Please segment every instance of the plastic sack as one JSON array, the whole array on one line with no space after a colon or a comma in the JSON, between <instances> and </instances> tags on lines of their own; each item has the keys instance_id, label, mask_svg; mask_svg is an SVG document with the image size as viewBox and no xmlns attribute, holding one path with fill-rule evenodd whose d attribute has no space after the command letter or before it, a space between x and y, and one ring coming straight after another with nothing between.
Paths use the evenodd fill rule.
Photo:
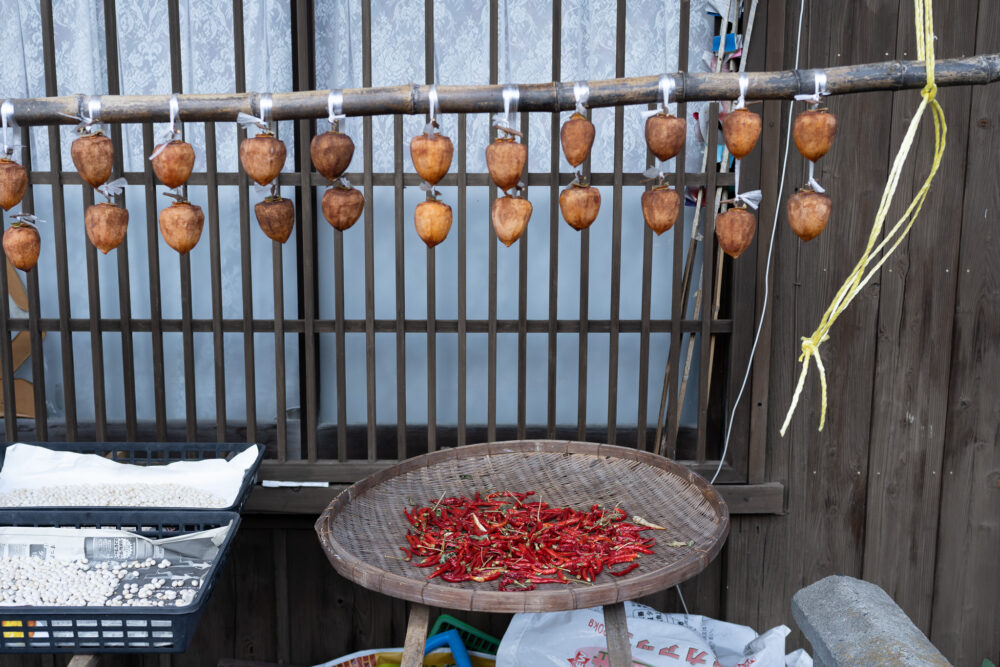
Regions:
<instances>
[{"instance_id":1,"label":"plastic sack","mask_svg":"<svg viewBox=\"0 0 1000 667\"><path fill-rule=\"evenodd\" d=\"M626 601L625 608L634 665L644 667L690 666L729 667L811 667L813 661L802 651L788 656L791 662L786 663L784 640L790 630L781 625L760 636L751 628L696 615L665 614L643 605ZM563 612L516 614L503 638L497 656L497 667L517 667L523 665L538 667L609 667L603 609L597 607Z\"/></svg>"}]
</instances>

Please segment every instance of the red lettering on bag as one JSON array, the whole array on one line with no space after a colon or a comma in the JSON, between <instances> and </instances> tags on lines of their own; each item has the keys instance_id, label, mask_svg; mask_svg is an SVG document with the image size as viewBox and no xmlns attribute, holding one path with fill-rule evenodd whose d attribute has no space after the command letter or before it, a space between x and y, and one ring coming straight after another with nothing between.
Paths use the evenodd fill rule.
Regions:
<instances>
[{"instance_id":1,"label":"red lettering on bag","mask_svg":"<svg viewBox=\"0 0 1000 667\"><path fill-rule=\"evenodd\" d=\"M650 651L654 650L654 646L644 639L639 641L637 645L637 648Z\"/></svg>"},{"instance_id":2,"label":"red lettering on bag","mask_svg":"<svg viewBox=\"0 0 1000 667\"><path fill-rule=\"evenodd\" d=\"M702 664L706 664L705 658L708 654L706 652L702 651L696 655L695 654L697 650L696 648L689 648L688 653L686 659L687 662L693 665Z\"/></svg>"},{"instance_id":3,"label":"red lettering on bag","mask_svg":"<svg viewBox=\"0 0 1000 667\"><path fill-rule=\"evenodd\" d=\"M679 659L680 656L675 652L679 646L677 644L671 645L673 646L663 648L660 650L658 655L663 656Z\"/></svg>"}]
</instances>

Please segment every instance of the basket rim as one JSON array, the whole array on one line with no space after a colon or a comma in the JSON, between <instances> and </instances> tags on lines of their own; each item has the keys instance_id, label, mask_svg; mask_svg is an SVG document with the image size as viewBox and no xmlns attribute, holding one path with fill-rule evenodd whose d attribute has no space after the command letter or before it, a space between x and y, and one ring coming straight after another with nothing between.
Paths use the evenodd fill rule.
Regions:
<instances>
[{"instance_id":1,"label":"basket rim","mask_svg":"<svg viewBox=\"0 0 1000 667\"><path fill-rule=\"evenodd\" d=\"M112 619L119 616L142 616L154 620L158 617L173 617L190 615L202 612L213 591L241 522L240 513L226 510L210 511L198 510L196 515L190 518L190 522L224 525L231 524L225 538L219 548L218 555L206 573L196 598L187 606L179 607L41 606L16 606L0 607L0 620L47 620L52 617L76 616L86 620ZM157 511L131 511L126 508L96 512L81 508L59 512L59 518L69 524L77 513L89 515L100 514L112 523L117 519L122 523L156 522L165 524L184 523L183 519L175 515L185 512ZM10 526L8 516L24 511L27 516L38 516L38 509L5 513L0 520L0 527ZM124 519L120 515L136 516L136 520ZM81 520L76 523L92 523L89 519Z\"/></svg>"},{"instance_id":2,"label":"basket rim","mask_svg":"<svg viewBox=\"0 0 1000 667\"><path fill-rule=\"evenodd\" d=\"M660 591L685 581L702 571L720 552L729 532L730 522L728 507L720 495L704 478L676 462L652 453L622 446L576 441L556 441L543 439L493 442L440 450L411 458L377 472L357 482L338 494L314 524L320 543L335 570L344 577L371 590L402 599L442 608L503 613L558 611L605 605L632 599ZM407 472L453 460L518 453L574 454L615 458L639 462L676 475L690 482L704 497L716 514L716 525L708 548L694 551L667 567L586 588L563 587L559 590L535 590L527 592L464 589L454 583L448 585L418 580L389 572L356 557L332 535L331 521L354 500L377 485Z\"/></svg>"},{"instance_id":3,"label":"basket rim","mask_svg":"<svg viewBox=\"0 0 1000 667\"><path fill-rule=\"evenodd\" d=\"M134 449L148 449L152 451L204 452L231 449L234 455L241 453L253 445L258 448L256 459L244 473L239 491L234 502L226 507L146 506L13 506L0 505L0 510L6 511L57 512L91 511L168 512L241 512L258 480L260 466L266 453L266 446L256 442L187 443L181 442L62 442L14 440L10 441L0 441L0 470L7 449L14 444L23 444L41 447L56 451L88 454L111 449L126 451ZM188 459L163 460L162 465Z\"/></svg>"}]
</instances>

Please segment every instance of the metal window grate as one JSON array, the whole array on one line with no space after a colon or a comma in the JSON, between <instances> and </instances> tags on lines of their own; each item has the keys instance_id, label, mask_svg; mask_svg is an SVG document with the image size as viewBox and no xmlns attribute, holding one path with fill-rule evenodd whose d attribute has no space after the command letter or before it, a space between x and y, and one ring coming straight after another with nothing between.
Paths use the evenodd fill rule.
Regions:
<instances>
[{"instance_id":1,"label":"metal window grate","mask_svg":"<svg viewBox=\"0 0 1000 667\"><path fill-rule=\"evenodd\" d=\"M393 218L379 221L395 238L395 317L375 318L374 207L366 206L362 223L349 233L364 234L364 319L345 317L344 241L336 232L332 248L334 317L318 316L319 257L332 249L318 248L315 192L326 180L314 173L306 155L317 124L310 118L294 122L295 168L280 175L280 185L296 187L297 317L254 318L252 296L250 192L246 175L216 169L216 124L204 122L207 172L193 174L189 184L207 187L206 238L211 253L210 318L194 317L190 257L180 257L181 318L163 318L155 183L148 160L143 171L122 174L130 184L145 186L147 248L121 246L117 251L119 313L101 312L98 261L105 261L87 244L88 318L73 317L70 311L66 245L65 186L82 183L76 172L61 170L59 127L49 126L50 168L33 171L30 150L23 153L33 187L51 187L56 258L58 317L41 317L37 269L27 274L28 318L11 318L5 302L0 317L0 352L5 369L11 366L10 333L26 330L31 336L35 419L31 439L232 440L234 428L248 441L264 441L277 464L294 458L329 464L305 474L300 465L287 475L347 480L381 461L485 439L534 437L591 439L655 449L658 419L645 408L651 391L659 392L665 369L651 366L651 334L669 332L669 401L663 428L666 455L689 460L694 469L711 470L720 443L721 409L728 392L730 349L744 349L750 326L731 316L736 298L755 302L754 265L734 270L715 247L713 206L701 207L701 276L690 274L684 225L673 228L671 318L655 319L650 315L654 234L643 228L641 318L622 319L622 202L626 188L642 184L642 175L623 171L624 108L614 110L614 161L612 173L585 173L594 185L611 186L612 236L610 275L610 318L591 319L589 286L593 277L589 230L582 231L579 257L559 256L557 241L564 229L557 203L559 191L573 176L559 171L559 113L551 113L551 171L524 175L528 190L549 189L549 211L536 210L533 226L548 225L548 318L528 318L528 249L537 242L529 227L516 249L518 265L517 318L498 316L498 254L495 232L489 229L487 318L468 319L468 271L467 230L471 220L485 225L489 211L470 208L467 189L489 185L488 175L466 170L467 114L458 114L457 161L441 185L456 188L457 275L446 276L437 271L434 248L426 250L427 319L407 319L403 240L411 231L402 193L420 178L403 171L403 116L393 116L393 172L372 173L372 117L363 118L363 171L349 175L372 203L375 188L393 189ZM406 334L426 335L428 423L412 425L406 415ZM292 1L293 80L299 89L315 89L313 4ZM556 423L556 386L559 340L566 335L578 337L576 425ZM376 422L376 335L392 335L395 347L396 424L384 428ZM346 341L350 334L364 334L366 375L364 385L368 421L362 426L347 423ZM497 423L498 335L516 335L516 424ZM226 417L225 334L243 336L246 421L238 424ZM107 334L121 334L125 425L107 423L103 341ZM527 423L528 339L546 338L547 423ZM436 424L441 379L437 375L438 336L457 336L457 376L454 380L457 425ZM195 397L195 335L212 342L215 390L214 429L199 423ZM47 415L41 340L45 333L59 336L65 424L53 423ZM220 244L240 243L243 317L223 317ZM297 339L302 403L301 442L291 436L287 415L285 348L290 336ZM691 340L704 341L691 363L698 369L697 385L686 389L697 397L697 430L680 430L679 390L687 384L685 362ZM579 264L579 319L558 318L559 266ZM706 173L685 173L683 152L672 180L679 189L701 186L707 194L733 183L732 174L718 173L712 159ZM721 481L747 481L748 454L749 419L743 414ZM120 94L115 1L104 0L109 94ZM51 0L41 0L46 95L57 94ZM258 387L254 347L262 344L258 334L272 334L275 351L275 386ZM183 387L165 387L165 335L179 333L182 341ZM233 0L236 92L246 92L242 0ZM219 192L234 187L239 191L239 239L220 229ZM155 422L143 425L137 418L136 373L152 373ZM172 85L181 91L181 45L178 2L169 1ZM608 423L588 424L586 416L593 378L606 376ZM372 84L371 2L361 1L362 84ZM624 379L618 363L621 335L639 335L638 377ZM470 382L487 382L487 423L466 424ZM438 280L456 280L458 317L438 319L435 298ZM487 337L487 378L468 377L470 336ZM426 82L434 82L434 1L424 1ZM492 84L498 82L499 2L490 1L489 71ZM279 244L271 253L275 313L285 313L285 273ZM626 1L617 0L615 76L625 75ZM562 1L552 0L552 79L560 80ZM320 424L317 419L321 380L336 386L336 423ZM183 390L185 398L183 433L167 420L166 392ZM610 343L608 369L588 366L588 343L607 334ZM618 413L618 385L622 380L638 383L638 407L631 414ZM335 373L329 379L319 375L320 335L334 337ZM680 0L679 63L688 62L690 2ZM137 333L152 336L152 368L136 368L133 346ZM263 424L256 411L257 393L275 392L276 422ZM132 292L148 291L150 317L130 318ZM94 424L80 424L75 407L87 394L94 403ZM90 360L74 359L73 335L89 334ZM149 284L130 283L130 261L148 263ZM78 386L75 369L81 362L92 365L93 387ZM27 427L14 419L3 420L8 441L24 437ZM708 145L716 143L718 104L709 105ZM12 373L3 373L3 405L13 405ZM122 166L121 125L111 125L118 168ZM141 123L145 155L153 150L153 125ZM686 318L692 298L701 304L697 318ZM93 202L93 191L83 187L84 204ZM0 289L6 290L8 277L0 270ZM522 113L522 127L528 129L529 113ZM25 127L22 143L29 145L29 130ZM25 206L33 206L30 187Z\"/></svg>"}]
</instances>

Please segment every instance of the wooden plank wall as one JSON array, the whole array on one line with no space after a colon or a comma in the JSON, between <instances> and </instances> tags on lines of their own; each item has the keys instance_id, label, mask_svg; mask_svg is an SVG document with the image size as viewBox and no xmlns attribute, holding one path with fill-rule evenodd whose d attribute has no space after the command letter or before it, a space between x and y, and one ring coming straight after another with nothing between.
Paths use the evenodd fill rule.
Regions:
<instances>
[{"instance_id":1,"label":"wooden plank wall","mask_svg":"<svg viewBox=\"0 0 1000 667\"><path fill-rule=\"evenodd\" d=\"M831 573L862 577L882 585L955 664L980 664L983 658L1000 659L1000 424L995 381L1000 374L1000 229L1000 182L995 173L1000 152L1000 87L943 90L938 93L949 122L948 147L943 167L918 222L904 246L838 322L823 353L830 381L830 409L825 432L816 433L819 400L815 372L786 439L777 434L798 374L796 360L800 336L809 334L865 242L892 159L919 97L913 92L846 96L829 101L840 122L838 142L818 166L817 176L836 201L829 230L809 245L797 241L780 217L772 279L772 309L762 348L767 382L755 376L751 419L768 446L762 479L786 485L785 516L734 516L728 546L707 571L683 587L689 610L765 629L784 622L794 628L788 604L794 591ZM407 605L349 584L333 572L317 545L310 517L250 517L241 529L232 558L187 655L168 657L112 657L102 664L173 666L215 665L221 657L312 664L361 648L402 644ZM914 57L913 5L906 0L871 0L840 12L837 3L806 2L800 66L811 67ZM1000 51L1000 10L994 0L940 0L934 5L940 58ZM795 0L762 1L758 37L767 69L792 67L799 2ZM766 104L761 186L774 197L781 142L786 130L787 105ZM929 118L915 145L890 217L898 215L923 180L933 146ZM762 278L773 207L763 206L755 249L758 281ZM481 629L501 635L509 616L456 613ZM0 657L0 665L62 666L64 657ZM805 179L805 166L793 149L784 197ZM675 591L643 600L665 611L681 609ZM788 646L802 645L802 636L794 631Z\"/></svg>"},{"instance_id":2,"label":"wooden plank wall","mask_svg":"<svg viewBox=\"0 0 1000 667\"><path fill-rule=\"evenodd\" d=\"M791 622L788 603L795 590L831 573L861 577L881 585L955 664L976 664L1000 657L1000 522L1000 412L990 374L1000 372L997 252L998 187L995 168L1000 87L941 90L938 95L949 123L945 160L919 220L904 245L834 327L823 354L831 387L827 429L817 434L819 395L815 370L786 439L777 434L800 369L794 363L800 336L809 335L865 242L891 162L920 97L916 92L841 97L828 104L840 121L836 146L817 166L817 177L835 200L829 229L813 243L801 244L780 220L775 258L770 347L766 479L787 485L786 517L737 517L727 547L724 616L760 629ZM840 11L835 3L807 2L802 41L802 67L915 56L913 5L907 0L854 3L850 12ZM938 58L994 52L999 49L1000 8L987 1L955 0L934 3ZM925 178L933 149L932 122L927 118L903 174L889 220L897 219ZM784 2L784 67L792 66L799 2ZM805 167L793 150L786 190L805 179ZM803 640L796 631L789 640L796 646Z\"/></svg>"}]
</instances>

